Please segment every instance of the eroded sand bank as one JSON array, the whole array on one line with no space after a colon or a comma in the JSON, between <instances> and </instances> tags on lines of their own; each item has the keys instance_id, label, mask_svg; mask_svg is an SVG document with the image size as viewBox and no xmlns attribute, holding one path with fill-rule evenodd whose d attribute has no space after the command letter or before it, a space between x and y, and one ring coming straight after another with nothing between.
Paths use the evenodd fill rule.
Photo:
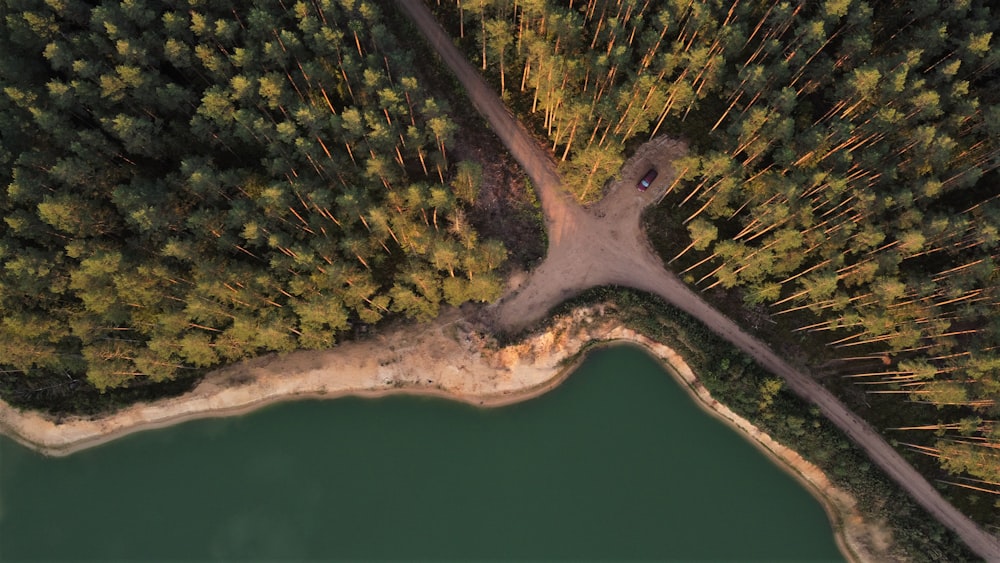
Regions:
<instances>
[{"instance_id":1,"label":"eroded sand bank","mask_svg":"<svg viewBox=\"0 0 1000 563\"><path fill-rule=\"evenodd\" d=\"M820 470L712 398L683 359L674 350L623 327L616 321L603 315L602 307L582 308L554 322L547 331L530 336L518 344L500 347L480 334L458 311L449 311L432 324L392 327L365 341L347 343L329 351L294 353L245 361L213 372L187 394L150 403L141 403L104 417L56 419L36 412L21 412L0 401L0 431L21 443L48 455L66 455L137 431L167 426L191 419L237 415L272 403L309 397L378 396L395 393L435 395L486 407L519 402L538 395L560 384L582 357L581 350L596 343L629 342L643 347L659 359L704 408L743 433L803 482L824 505L837 533L838 544L849 560L883 560L888 546L883 530L861 519L852 497L834 486Z\"/></svg>"}]
</instances>

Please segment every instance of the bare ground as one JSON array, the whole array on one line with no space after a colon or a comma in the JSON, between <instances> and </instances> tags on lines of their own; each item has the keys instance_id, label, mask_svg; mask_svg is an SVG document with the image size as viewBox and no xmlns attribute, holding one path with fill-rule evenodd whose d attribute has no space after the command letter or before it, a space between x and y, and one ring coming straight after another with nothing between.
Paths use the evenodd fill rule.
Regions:
<instances>
[{"instance_id":1,"label":"bare ground","mask_svg":"<svg viewBox=\"0 0 1000 563\"><path fill-rule=\"evenodd\" d=\"M649 246L642 230L640 216L644 208L659 197L673 178L672 161L686 152L684 143L665 137L660 137L646 144L626 163L602 200L588 209L579 207L566 215L573 218L563 226L561 237L551 237L546 259L527 279L504 296L497 305L497 316L500 327L510 330L528 326L543 317L551 307L589 288L604 285L619 285L642 288L652 291L662 283L665 271L660 260ZM653 166L660 172L656 182L644 193L636 189L636 182Z\"/></svg>"}]
</instances>

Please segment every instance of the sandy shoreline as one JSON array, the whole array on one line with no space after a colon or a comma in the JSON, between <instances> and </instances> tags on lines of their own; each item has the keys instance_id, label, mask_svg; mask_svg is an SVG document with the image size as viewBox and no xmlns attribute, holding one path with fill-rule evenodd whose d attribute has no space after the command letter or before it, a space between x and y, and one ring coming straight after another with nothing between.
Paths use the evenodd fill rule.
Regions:
<instances>
[{"instance_id":1,"label":"sandy shoreline","mask_svg":"<svg viewBox=\"0 0 1000 563\"><path fill-rule=\"evenodd\" d=\"M484 340L457 311L448 312L430 325L402 326L386 330L370 340L347 343L331 351L294 353L242 362L212 372L189 393L151 403L138 404L100 419L68 418L59 423L48 416L33 412L21 412L0 401L0 432L45 455L64 456L140 431L164 427L195 419L240 415L274 403L311 398L332 398L344 396L381 397L392 393L441 397L483 407L495 407L527 400L549 391L564 381L586 354L580 353L595 345L623 342L639 345L659 359L702 407L746 436L805 485L826 509L842 552L849 560L879 560L888 546L881 531L858 515L853 497L833 486L820 470L712 398L677 352L603 317L601 308L576 309L573 314L555 322L547 331L504 348Z\"/></svg>"}]
</instances>

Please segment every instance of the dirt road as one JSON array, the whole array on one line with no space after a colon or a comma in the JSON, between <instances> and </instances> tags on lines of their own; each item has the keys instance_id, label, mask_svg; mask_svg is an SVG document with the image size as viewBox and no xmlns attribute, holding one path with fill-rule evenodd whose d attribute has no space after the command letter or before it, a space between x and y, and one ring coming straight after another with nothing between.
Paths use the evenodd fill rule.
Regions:
<instances>
[{"instance_id":1,"label":"dirt road","mask_svg":"<svg viewBox=\"0 0 1000 563\"><path fill-rule=\"evenodd\" d=\"M549 231L549 249L545 260L525 281L501 299L496 310L500 326L510 329L526 326L539 319L560 302L594 286L616 284L652 292L696 318L772 372L782 377L793 392L815 405L895 481L940 522L956 532L978 555L989 561L1000 561L1000 542L952 506L869 425L854 415L849 409L811 377L787 363L766 346L708 304L668 271L650 248L639 223L642 209L657 199L675 175L669 163L686 149L681 143L658 138L642 148L623 167L619 179L598 205L586 210L575 203L563 189L552 159L520 124L458 50L421 1L398 0L398 4L413 21L465 87L471 100L533 181L541 202ZM661 174L648 192L637 192L635 182L652 166Z\"/></svg>"},{"instance_id":2,"label":"dirt road","mask_svg":"<svg viewBox=\"0 0 1000 563\"><path fill-rule=\"evenodd\" d=\"M418 26L426 38L450 68L455 71L478 112L486 118L492 129L531 178L541 202L550 239L565 240L573 229L582 211L569 194L564 193L560 188L561 182L554 163L546 152L538 150L536 141L496 96L489 85L454 46L446 33L437 23L433 16L420 1L401 1L397 4Z\"/></svg>"}]
</instances>

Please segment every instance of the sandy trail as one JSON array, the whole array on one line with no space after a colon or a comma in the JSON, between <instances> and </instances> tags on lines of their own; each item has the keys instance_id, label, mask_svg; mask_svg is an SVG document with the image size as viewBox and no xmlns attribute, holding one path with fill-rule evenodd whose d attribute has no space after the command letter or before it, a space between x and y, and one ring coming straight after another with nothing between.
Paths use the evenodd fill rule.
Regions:
<instances>
[{"instance_id":1,"label":"sandy trail","mask_svg":"<svg viewBox=\"0 0 1000 563\"><path fill-rule=\"evenodd\" d=\"M616 284L652 292L696 318L772 372L782 377L793 392L815 405L895 481L940 522L956 532L979 557L1000 562L1000 542L955 508L875 431L810 376L782 359L761 341L742 330L664 268L660 259L651 251L640 224L641 210L660 196L676 175L669 164L686 149L676 141L657 139L646 145L623 167L620 177L600 203L587 211L576 204L562 188L554 164L546 151L517 123L503 103L464 58L422 2L400 0L396 3L406 12L466 88L470 98L535 183L550 234L547 259L529 275L526 281L498 302L497 313L500 326L509 329L523 328L545 316L552 307L592 286ZM635 182L653 165L661 172L653 186L644 194L635 190Z\"/></svg>"},{"instance_id":2,"label":"sandy trail","mask_svg":"<svg viewBox=\"0 0 1000 563\"><path fill-rule=\"evenodd\" d=\"M451 39L437 23L421 1L398 1L398 6L413 20L447 65L456 72L477 111L486 118L495 133L531 178L542 204L549 239L561 241L571 238L582 213L570 195L560 189L561 182L555 164L546 152L537 150L537 142L503 103L495 103L491 97L500 102L483 78L451 43Z\"/></svg>"}]
</instances>

